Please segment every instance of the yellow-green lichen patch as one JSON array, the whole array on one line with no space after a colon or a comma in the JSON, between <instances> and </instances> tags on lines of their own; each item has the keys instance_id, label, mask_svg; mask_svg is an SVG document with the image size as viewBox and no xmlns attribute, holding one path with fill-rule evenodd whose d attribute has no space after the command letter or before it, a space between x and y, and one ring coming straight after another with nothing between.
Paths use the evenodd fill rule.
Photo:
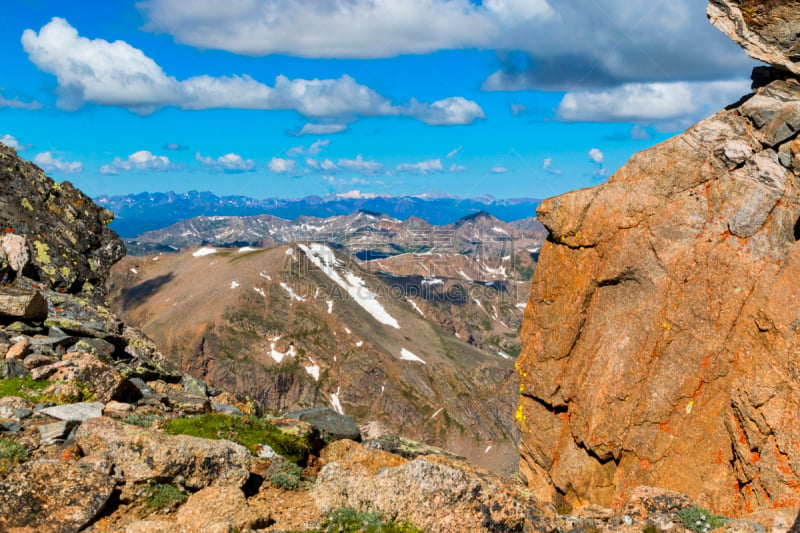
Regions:
<instances>
[{"instance_id":1,"label":"yellow-green lichen patch","mask_svg":"<svg viewBox=\"0 0 800 533\"><path fill-rule=\"evenodd\" d=\"M35 210L30 202L27 198L22 198L21 203L22 207L30 211L31 211Z\"/></svg>"}]
</instances>

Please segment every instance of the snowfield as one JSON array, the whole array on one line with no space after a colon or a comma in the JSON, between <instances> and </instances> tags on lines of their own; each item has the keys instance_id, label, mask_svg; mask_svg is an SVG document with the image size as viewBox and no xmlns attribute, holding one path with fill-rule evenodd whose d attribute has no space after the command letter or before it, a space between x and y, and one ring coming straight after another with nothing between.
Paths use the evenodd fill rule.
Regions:
<instances>
[{"instance_id":1,"label":"snowfield","mask_svg":"<svg viewBox=\"0 0 800 533\"><path fill-rule=\"evenodd\" d=\"M400 360L406 360L410 361L419 362L423 364L428 364L418 356L405 348L401 349L401 353Z\"/></svg>"},{"instance_id":2,"label":"snowfield","mask_svg":"<svg viewBox=\"0 0 800 533\"><path fill-rule=\"evenodd\" d=\"M315 266L341 287L365 310L369 313L379 322L397 329L401 329L398 321L390 315L377 299L377 295L368 288L364 280L345 269L341 268L341 264L336 258L330 247L317 243L313 243L308 246L299 243L298 246ZM339 266L342 274L334 268Z\"/></svg>"},{"instance_id":3,"label":"snowfield","mask_svg":"<svg viewBox=\"0 0 800 533\"><path fill-rule=\"evenodd\" d=\"M199 249L193 253L193 257L201 257L210 255L218 253L217 252L216 248L204 247Z\"/></svg>"}]
</instances>

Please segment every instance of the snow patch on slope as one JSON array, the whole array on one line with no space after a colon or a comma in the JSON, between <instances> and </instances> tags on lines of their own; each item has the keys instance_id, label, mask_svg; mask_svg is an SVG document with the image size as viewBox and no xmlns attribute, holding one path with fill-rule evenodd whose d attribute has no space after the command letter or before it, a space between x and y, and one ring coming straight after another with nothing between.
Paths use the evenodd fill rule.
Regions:
<instances>
[{"instance_id":1,"label":"snow patch on slope","mask_svg":"<svg viewBox=\"0 0 800 533\"><path fill-rule=\"evenodd\" d=\"M336 393L330 393L331 406L338 414L344 415L343 409L339 397L341 387L337 387Z\"/></svg>"},{"instance_id":2,"label":"snow patch on slope","mask_svg":"<svg viewBox=\"0 0 800 533\"><path fill-rule=\"evenodd\" d=\"M379 322L400 330L399 322L387 312L377 299L377 295L367 287L365 281L348 270L342 269L343 275L333 268L342 266L328 246L317 243L313 243L308 246L301 244L297 245L306 255L313 264L319 268L332 280L345 290L360 306L374 317Z\"/></svg>"},{"instance_id":3,"label":"snow patch on slope","mask_svg":"<svg viewBox=\"0 0 800 533\"><path fill-rule=\"evenodd\" d=\"M284 282L281 282L280 285L289 295L291 299L296 300L301 302L305 302L307 298L299 296L295 293L289 285Z\"/></svg>"},{"instance_id":4,"label":"snow patch on slope","mask_svg":"<svg viewBox=\"0 0 800 533\"><path fill-rule=\"evenodd\" d=\"M410 361L419 362L423 364L428 364L418 356L412 352L402 347L400 359Z\"/></svg>"},{"instance_id":5,"label":"snow patch on slope","mask_svg":"<svg viewBox=\"0 0 800 533\"><path fill-rule=\"evenodd\" d=\"M209 255L216 254L217 252L216 248L204 247L199 249L192 254L193 257L201 257Z\"/></svg>"}]
</instances>

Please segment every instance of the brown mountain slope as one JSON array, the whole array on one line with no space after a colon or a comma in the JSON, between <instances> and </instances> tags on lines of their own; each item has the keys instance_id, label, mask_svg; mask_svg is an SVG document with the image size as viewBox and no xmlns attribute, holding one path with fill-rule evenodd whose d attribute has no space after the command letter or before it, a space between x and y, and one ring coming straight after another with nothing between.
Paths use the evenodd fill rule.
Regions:
<instances>
[{"instance_id":1,"label":"brown mountain slope","mask_svg":"<svg viewBox=\"0 0 800 533\"><path fill-rule=\"evenodd\" d=\"M115 267L109 289L113 304L128 321L141 327L180 367L218 387L250 395L273 413L301 407L332 406L362 423L376 421L391 431L456 451L482 465L501 470L515 469L515 430L512 417L518 387L510 360L480 351L431 324L386 285L343 255L336 255L326 246L314 244L255 250L216 250L205 248L191 253L145 258L126 258Z\"/></svg>"}]
</instances>

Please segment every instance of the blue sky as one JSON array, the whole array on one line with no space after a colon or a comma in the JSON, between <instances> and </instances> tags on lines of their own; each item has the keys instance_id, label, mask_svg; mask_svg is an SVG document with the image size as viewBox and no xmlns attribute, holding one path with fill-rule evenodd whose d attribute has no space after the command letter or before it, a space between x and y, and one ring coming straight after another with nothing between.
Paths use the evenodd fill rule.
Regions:
<instances>
[{"instance_id":1,"label":"blue sky","mask_svg":"<svg viewBox=\"0 0 800 533\"><path fill-rule=\"evenodd\" d=\"M120 1L6 0L0 30L4 67L0 72L0 140L15 147L58 180L70 180L90 195L193 189L261 197L297 197L313 194L407 194L442 193L460 196L545 197L601 182L636 152L664 140L747 93L753 61L706 21L703 0L248 0L170 0Z\"/></svg>"}]
</instances>

